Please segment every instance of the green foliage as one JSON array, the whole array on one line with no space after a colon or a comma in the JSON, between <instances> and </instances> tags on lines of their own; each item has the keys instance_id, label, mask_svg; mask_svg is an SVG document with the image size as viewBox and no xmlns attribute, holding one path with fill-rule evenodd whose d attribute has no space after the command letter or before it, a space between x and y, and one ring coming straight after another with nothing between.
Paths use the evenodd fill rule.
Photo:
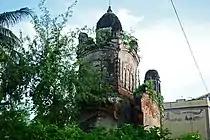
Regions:
<instances>
[{"instance_id":1,"label":"green foliage","mask_svg":"<svg viewBox=\"0 0 210 140\"><path fill-rule=\"evenodd\" d=\"M81 130L77 125L73 124L60 127L54 124L50 124L43 121L38 120L27 123L25 113L16 111L12 111L8 112L0 113L0 139L19 140L27 139L32 140L38 140L36 139L43 140L81 140L79 139L88 140L134 140L138 139L145 140L172 140L171 133L166 129L164 130L157 127L146 129L142 126L124 125L116 129L112 129L108 130L104 128L99 127L94 129L87 133ZM187 134L176 139L181 140L200 140L197 134Z\"/></svg>"},{"instance_id":2,"label":"green foliage","mask_svg":"<svg viewBox=\"0 0 210 140\"><path fill-rule=\"evenodd\" d=\"M77 93L75 96L79 106L83 107L88 105L89 106L99 106L107 102L107 93L113 92L113 90L112 86L107 83L104 83L103 80L103 72L99 72L95 67L94 69L92 64L88 64L80 63L80 67L78 75L79 80L78 80L77 84L75 84L78 95Z\"/></svg>"},{"instance_id":3,"label":"green foliage","mask_svg":"<svg viewBox=\"0 0 210 140\"><path fill-rule=\"evenodd\" d=\"M201 140L201 135L198 133L187 133L189 134L184 134L177 138L175 139L178 140Z\"/></svg>"},{"instance_id":4,"label":"green foliage","mask_svg":"<svg viewBox=\"0 0 210 140\"><path fill-rule=\"evenodd\" d=\"M111 42L112 32L110 28L103 28L105 29L101 29L97 30L96 35L96 43L99 47L109 45L110 40ZM137 38L136 38L129 33L124 31L123 31L122 35L121 33L123 42L129 50L130 51L135 50L136 52L138 48L136 47L138 47L136 43L137 43L138 39L137 41Z\"/></svg>"},{"instance_id":5,"label":"green foliage","mask_svg":"<svg viewBox=\"0 0 210 140\"><path fill-rule=\"evenodd\" d=\"M33 13L30 9L26 7L27 8L22 8L18 10L9 12L0 13L0 45L1 47L11 45L20 45L20 41L12 31L8 29L7 28L18 23L20 21L25 17L32 16L32 12Z\"/></svg>"},{"instance_id":6,"label":"green foliage","mask_svg":"<svg viewBox=\"0 0 210 140\"><path fill-rule=\"evenodd\" d=\"M29 90L34 106L34 110L36 111L36 119L40 119L53 124L57 124L61 125L68 124L76 112L77 111L75 107L74 100L75 89L74 84L76 80L76 69L77 65L74 64L75 58L75 44L74 39L76 38L76 34L74 31L70 31L67 33L62 33L63 30L67 22L69 17L71 17L72 10L71 10L75 3L72 4L64 14L59 15L58 17L52 18L44 4L45 1L42 1L39 6L39 7L43 14L39 17L35 15L33 19L34 26L37 36L34 39L26 38L26 41L30 47L29 51L27 53L30 58L30 62L33 66L33 70L34 74L31 82L31 86Z\"/></svg>"},{"instance_id":7,"label":"green foliage","mask_svg":"<svg viewBox=\"0 0 210 140\"><path fill-rule=\"evenodd\" d=\"M31 98L33 105L32 109L35 113L35 119L42 120L52 124L56 124L62 126L71 123L77 116L79 107L90 105L100 105L107 101L107 96L105 93L111 91L111 86L101 82L102 75L97 71L86 65L82 67L81 66L79 72L77 67L81 64L80 60L76 60L76 47L75 40L80 30L70 31L66 33L62 32L71 14L71 9L75 3L69 7L65 13L58 16L59 17L52 18L45 6L45 1L41 1L39 8L43 14L39 17L34 15L33 20L34 28L36 32L36 36L33 38L26 37L21 39L24 44L19 47L11 46L11 48L3 47L1 53L3 54L1 58L1 74L0 91L3 95L4 107L9 108L7 109L15 108L22 102L29 103L25 98ZM27 49L23 48L25 44L29 47Z\"/></svg>"},{"instance_id":8,"label":"green foliage","mask_svg":"<svg viewBox=\"0 0 210 140\"><path fill-rule=\"evenodd\" d=\"M82 54L86 51L91 50L97 47L95 41L94 43L94 39L90 37L88 37L86 42L78 44L77 49L77 57L81 57L81 53Z\"/></svg>"},{"instance_id":9,"label":"green foliage","mask_svg":"<svg viewBox=\"0 0 210 140\"><path fill-rule=\"evenodd\" d=\"M82 130L80 130L78 126L71 124L73 125L63 126L65 127L60 127L56 125L47 123L43 121L33 121L29 123L26 122L26 115L23 114L23 112L15 111L9 111L11 112L6 111L8 112L3 112L0 116L0 139L2 140L6 139L13 140L27 140L25 139L32 140L66 140L79 139L83 137L84 133Z\"/></svg>"},{"instance_id":10,"label":"green foliage","mask_svg":"<svg viewBox=\"0 0 210 140\"><path fill-rule=\"evenodd\" d=\"M1 26L10 27L11 25L15 25L16 24L20 21L25 17L29 16L29 15L31 16L33 12L32 11L32 10L27 7L14 11L6 12L0 14L0 24Z\"/></svg>"},{"instance_id":11,"label":"green foliage","mask_svg":"<svg viewBox=\"0 0 210 140\"><path fill-rule=\"evenodd\" d=\"M162 97L161 93L157 93L154 89L154 85L153 81L147 81L141 85L135 90L134 95L139 98L141 98L143 95L143 93L147 93L148 94L150 99L154 102L157 103L158 106L160 110L161 116L163 119L164 115L163 117L164 113L162 112L164 112L163 99L164 101L163 95Z\"/></svg>"},{"instance_id":12,"label":"green foliage","mask_svg":"<svg viewBox=\"0 0 210 140\"><path fill-rule=\"evenodd\" d=\"M31 80L32 72L31 65L28 61L28 59L26 55L25 54L25 49L21 46L14 46L8 43L5 43L3 47L0 48L0 77L1 75L0 84L0 92L3 100L0 100L11 107L16 104L22 100L26 93L26 89L29 84Z\"/></svg>"},{"instance_id":13,"label":"green foliage","mask_svg":"<svg viewBox=\"0 0 210 140\"><path fill-rule=\"evenodd\" d=\"M130 34L130 33L123 31L122 36L123 43L124 43L131 53L132 49L133 50L137 51L138 47L137 49L138 45L137 47L135 42L136 42L139 40Z\"/></svg>"},{"instance_id":14,"label":"green foliage","mask_svg":"<svg viewBox=\"0 0 210 140\"><path fill-rule=\"evenodd\" d=\"M72 10L71 10L75 3L69 7L66 12L52 19L47 9L44 4L45 1L41 1L39 7L43 14L39 17L34 14L33 20L34 28L36 32L36 36L33 38L26 37L21 39L24 45L16 46L9 44L0 49L1 56L0 59L0 74L1 78L0 85L0 91L3 95L3 99L2 103L3 108L12 109L16 109L21 102L30 103L25 99L32 99L33 106L33 110L35 113L36 119L40 119L55 124L63 125L69 123L76 113L77 111L75 107L74 99L75 89L74 84L77 79L77 74L76 70L77 64L73 64L75 60L75 45L74 40L76 37L76 32L72 31L66 33L62 33L63 29L68 21L67 19L71 16ZM27 45L27 49L23 46Z\"/></svg>"},{"instance_id":15,"label":"green foliage","mask_svg":"<svg viewBox=\"0 0 210 140\"><path fill-rule=\"evenodd\" d=\"M138 139L145 140L172 140L171 133L166 129L161 129L157 127L146 129L142 126L124 125L115 129L106 130L108 129L98 127L94 129L87 133L81 130L76 124L72 124L64 126L60 126L53 124L48 123L42 120L28 121L27 113L23 111L6 111L1 113L0 114L0 139L2 140L6 139L13 140L21 140L25 139L32 140L75 140L113 140L134 140ZM196 133L194 134L186 134L178 138L173 140L200 140L200 135Z\"/></svg>"},{"instance_id":16,"label":"green foliage","mask_svg":"<svg viewBox=\"0 0 210 140\"><path fill-rule=\"evenodd\" d=\"M101 46L108 45L109 42L111 38L111 29L109 28L104 28L106 29L101 29L97 30L96 35L96 44L100 47Z\"/></svg>"},{"instance_id":17,"label":"green foliage","mask_svg":"<svg viewBox=\"0 0 210 140\"><path fill-rule=\"evenodd\" d=\"M21 49L20 44L20 40L14 35L12 31L6 28L11 26L17 23L23 19L23 18L32 14L32 11L28 8L22 8L19 10L9 12L5 12L0 14L0 78L1 76L0 83L1 83L0 88L0 104L3 98L4 100L7 94L14 97L14 95L12 93L16 92L18 96L14 98L18 98L19 101L20 99L21 98L17 92L20 92L20 89L23 84L22 83L26 82L27 78L23 80L24 75L24 70L25 70L23 65L25 65L24 63L23 57L21 53L17 52L17 49ZM23 74L23 75L19 75L17 74L22 70L21 74ZM8 75L8 73L13 73L12 75ZM23 77L18 77L18 76L22 76ZM17 91L17 87L18 85L18 89Z\"/></svg>"},{"instance_id":18,"label":"green foliage","mask_svg":"<svg viewBox=\"0 0 210 140\"><path fill-rule=\"evenodd\" d=\"M25 139L35 140L39 139L40 140L78 140L82 138L83 138L83 134L82 130L81 130L75 125L70 125L63 127L59 127L55 125L51 124L49 124L41 122L34 122L29 125L28 126L28 131L23 134L24 136L25 134Z\"/></svg>"},{"instance_id":19,"label":"green foliage","mask_svg":"<svg viewBox=\"0 0 210 140\"><path fill-rule=\"evenodd\" d=\"M152 101L155 101L158 105L161 111L164 111L163 102L164 104L163 100L164 100L162 95L160 94L162 93L157 93L154 89L154 85L153 81L148 81L144 84L146 84L146 86L150 99L152 99Z\"/></svg>"},{"instance_id":20,"label":"green foliage","mask_svg":"<svg viewBox=\"0 0 210 140\"><path fill-rule=\"evenodd\" d=\"M24 18L30 15L31 16L33 12L28 8L26 7L27 8L22 8L18 10L9 12L5 12L0 14L0 78L1 76L0 83L0 105L3 100L4 104L7 102L7 106L10 99L11 103L11 98L16 98L16 100L20 100L22 97L20 96L20 92L23 92L24 88L23 85L29 81L27 81L28 79L26 74L25 76L25 71L29 71L24 67L27 65L24 59L24 57L21 53L16 50L20 50L22 49L20 40L16 36L12 31L6 28L16 24ZM4 98L8 95L10 95L9 100Z\"/></svg>"},{"instance_id":21,"label":"green foliage","mask_svg":"<svg viewBox=\"0 0 210 140\"><path fill-rule=\"evenodd\" d=\"M21 111L11 110L9 111L1 111L0 114L0 138L1 140L8 139L16 139L20 140L25 138L24 137L22 134L26 131L28 131L27 126L27 112L25 111Z\"/></svg>"},{"instance_id":22,"label":"green foliage","mask_svg":"<svg viewBox=\"0 0 210 140\"><path fill-rule=\"evenodd\" d=\"M0 46L8 46L6 47L11 46L20 46L20 41L16 35L10 30L0 25Z\"/></svg>"},{"instance_id":23,"label":"green foliage","mask_svg":"<svg viewBox=\"0 0 210 140\"><path fill-rule=\"evenodd\" d=\"M107 130L104 128L96 128L87 133L81 130L77 125L73 124L65 126L59 127L57 125L51 124L41 121L33 121L29 123L27 123L24 115L19 112L9 112L9 114L0 115L1 119L0 120L1 126L0 133L0 137L2 140L4 139L17 140L27 139L34 140L40 139L38 140L81 140L79 139L88 140L108 140L106 139L113 140L134 140L138 139L147 140L171 140L170 135L170 133L166 130L160 132L160 128L152 128L148 130L145 130L144 127L140 126L124 125L116 129L113 129Z\"/></svg>"}]
</instances>

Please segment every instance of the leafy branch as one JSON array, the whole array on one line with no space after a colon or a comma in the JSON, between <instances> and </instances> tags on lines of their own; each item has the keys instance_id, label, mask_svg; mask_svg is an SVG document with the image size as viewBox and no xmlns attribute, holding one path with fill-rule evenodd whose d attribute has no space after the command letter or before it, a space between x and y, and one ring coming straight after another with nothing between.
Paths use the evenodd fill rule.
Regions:
<instances>
[{"instance_id":1,"label":"leafy branch","mask_svg":"<svg viewBox=\"0 0 210 140\"><path fill-rule=\"evenodd\" d=\"M108 45L108 44L111 39L111 29L109 28L103 28L105 29L101 29L97 30L96 35L96 43L99 47L100 46Z\"/></svg>"},{"instance_id":2,"label":"leafy branch","mask_svg":"<svg viewBox=\"0 0 210 140\"><path fill-rule=\"evenodd\" d=\"M134 50L134 51L138 52L137 51L138 47L137 49L138 45L137 43L138 39L134 37L134 36L127 32L123 31L122 36L123 43L124 43L129 50L130 52Z\"/></svg>"}]
</instances>

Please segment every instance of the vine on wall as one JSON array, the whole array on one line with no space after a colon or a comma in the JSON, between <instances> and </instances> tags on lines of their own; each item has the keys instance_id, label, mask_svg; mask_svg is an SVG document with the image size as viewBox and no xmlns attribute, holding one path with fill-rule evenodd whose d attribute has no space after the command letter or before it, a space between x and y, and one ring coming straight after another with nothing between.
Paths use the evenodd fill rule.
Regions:
<instances>
[{"instance_id":1,"label":"vine on wall","mask_svg":"<svg viewBox=\"0 0 210 140\"><path fill-rule=\"evenodd\" d=\"M94 42L94 38L88 37L86 42L83 43L78 45L78 52L82 52L87 50L94 49L96 47L101 47L109 45L110 42L112 37L112 33L111 28L105 28L97 30L96 35L96 39L95 37L96 42ZM129 51L130 52L131 52L134 50L136 53L138 49L138 39L134 37L134 36L127 32L123 31L121 34L121 38L123 42L123 43Z\"/></svg>"},{"instance_id":2,"label":"vine on wall","mask_svg":"<svg viewBox=\"0 0 210 140\"><path fill-rule=\"evenodd\" d=\"M163 101L164 100L162 95L160 94L162 93L157 93L154 89L154 85L153 81L146 81L146 82L139 86L134 93L134 94L136 97L141 99L143 95L143 93L147 93L148 94L150 99L158 105L160 111L161 119L164 117L164 112L163 114L164 110Z\"/></svg>"},{"instance_id":3,"label":"vine on wall","mask_svg":"<svg viewBox=\"0 0 210 140\"><path fill-rule=\"evenodd\" d=\"M97 30L96 35L96 44L100 46L107 45L108 45L109 42L111 38L111 28L105 28Z\"/></svg>"},{"instance_id":4,"label":"vine on wall","mask_svg":"<svg viewBox=\"0 0 210 140\"><path fill-rule=\"evenodd\" d=\"M127 48L128 48L130 52L133 50L137 51L138 47L137 49L138 45L137 43L138 39L131 35L130 33L123 31L122 36L123 43L124 43Z\"/></svg>"}]
</instances>

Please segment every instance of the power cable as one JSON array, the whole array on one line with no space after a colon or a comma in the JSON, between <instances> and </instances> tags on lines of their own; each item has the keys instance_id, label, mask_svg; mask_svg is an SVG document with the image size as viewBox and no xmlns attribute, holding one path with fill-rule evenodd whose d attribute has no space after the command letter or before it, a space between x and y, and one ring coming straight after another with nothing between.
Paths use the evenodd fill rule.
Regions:
<instances>
[{"instance_id":1,"label":"power cable","mask_svg":"<svg viewBox=\"0 0 210 140\"><path fill-rule=\"evenodd\" d=\"M173 0L170 0L174 11L180 26L183 33L188 46L194 61L198 71L201 79L205 88L208 94L209 92L207 91L209 91L204 79L200 69L198 65L198 63L191 48L191 46L189 42L189 40L186 34L181 21L178 14L177 10L173 2Z\"/></svg>"}]
</instances>

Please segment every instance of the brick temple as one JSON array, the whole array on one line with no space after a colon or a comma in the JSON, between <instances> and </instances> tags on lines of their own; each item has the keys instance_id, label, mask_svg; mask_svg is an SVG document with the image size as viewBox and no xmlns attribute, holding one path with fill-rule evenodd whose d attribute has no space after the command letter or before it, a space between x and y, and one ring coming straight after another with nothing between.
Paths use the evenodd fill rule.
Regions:
<instances>
[{"instance_id":1,"label":"brick temple","mask_svg":"<svg viewBox=\"0 0 210 140\"><path fill-rule=\"evenodd\" d=\"M131 124L144 125L150 127L156 126L160 126L161 119L160 115L160 111L157 104L151 101L146 90L141 98L137 98L133 95L135 90L140 84L140 72L138 68L140 64L140 57L138 53L139 48L137 40L132 40L127 43L132 44L132 49L129 49L128 44L124 43L123 38L123 28L120 21L116 15L112 11L110 5L107 11L99 20L96 25L96 37L102 29L109 30L111 34L108 40L103 44L98 45L85 33L79 33L78 57L82 58L86 62L91 62L95 67L100 66L99 70L108 72L105 80L115 87L113 91L117 96L120 100L120 101L107 104L107 106L100 107L96 106L87 108L82 111L80 119L80 123L83 129L88 130L95 126L103 126L107 128L114 128L122 124L126 123ZM155 84L155 90L160 93L160 78L158 72L155 70L148 70L145 76L144 82L148 80L153 80ZM93 46L90 48L80 48L85 45ZM100 42L96 38L96 42Z\"/></svg>"}]
</instances>

